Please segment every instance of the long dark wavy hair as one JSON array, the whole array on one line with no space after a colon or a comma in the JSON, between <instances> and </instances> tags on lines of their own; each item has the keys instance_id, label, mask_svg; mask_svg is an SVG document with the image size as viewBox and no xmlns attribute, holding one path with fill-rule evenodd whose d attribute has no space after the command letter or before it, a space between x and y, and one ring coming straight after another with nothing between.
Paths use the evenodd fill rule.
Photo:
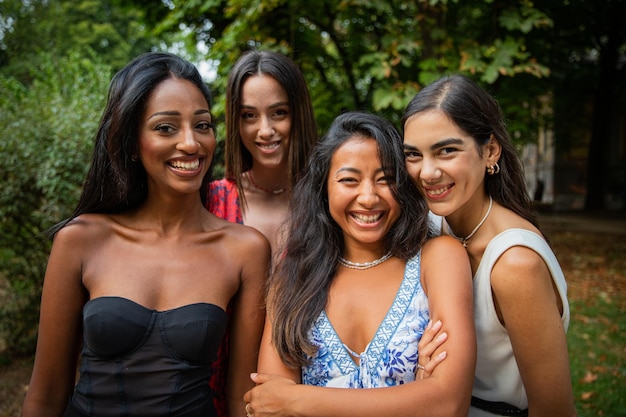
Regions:
<instances>
[{"instance_id":1,"label":"long dark wavy hair","mask_svg":"<svg viewBox=\"0 0 626 417\"><path fill-rule=\"evenodd\" d=\"M268 306L273 322L273 342L283 362L290 366L301 366L307 363L306 355L315 354L315 348L307 337L312 325L326 305L328 291L336 270L337 262L343 250L343 231L332 218L328 206L327 183L332 156L338 148L350 139L356 137L369 138L377 143L379 156L385 175L392 179L389 183L393 197L400 205L400 216L384 238L384 249L403 259L408 259L418 252L427 238L428 231L427 204L406 171L401 135L390 122L376 115L365 112L347 112L337 117L312 153L303 176L294 189L290 203L287 236L283 258L270 282Z\"/></svg>"},{"instance_id":2,"label":"long dark wavy hair","mask_svg":"<svg viewBox=\"0 0 626 417\"><path fill-rule=\"evenodd\" d=\"M232 179L236 184L242 209L246 209L246 202L241 179L243 173L252 168L252 155L242 144L239 126L243 87L247 79L254 75L264 74L272 77L282 86L286 93L288 98L291 117L288 158L288 178L292 189L300 177L311 149L318 139L318 130L309 91L305 80L299 68L289 57L274 51L261 51L251 50L242 54L230 71L226 93L226 122L225 157L224 161L226 178Z\"/></svg>"},{"instance_id":3,"label":"long dark wavy hair","mask_svg":"<svg viewBox=\"0 0 626 417\"><path fill-rule=\"evenodd\" d=\"M523 166L508 133L504 116L498 102L485 90L469 78L461 75L454 75L441 78L420 90L408 105L402 119L403 128L411 116L431 110L441 111L461 129L475 140L479 154L482 154L482 148L490 139L492 134L501 146L501 155L499 160L500 172L494 175L485 175L484 184L486 193L503 206L508 208L527 220L539 229L538 223L533 213L532 203L526 188Z\"/></svg>"},{"instance_id":4,"label":"long dark wavy hair","mask_svg":"<svg viewBox=\"0 0 626 417\"><path fill-rule=\"evenodd\" d=\"M140 160L136 160L138 148L139 125L146 107L148 97L159 84L167 79L174 78L190 81L201 91L210 107L211 95L198 70L192 63L171 53L161 52L149 52L138 56L113 76L109 88L107 102L97 131L91 165L85 180L79 202L70 217L51 228L49 232L52 236L73 219L84 213L118 213L137 207L147 198L147 174ZM203 204L206 200L207 185L211 178L210 169L204 178L200 193Z\"/></svg>"}]
</instances>

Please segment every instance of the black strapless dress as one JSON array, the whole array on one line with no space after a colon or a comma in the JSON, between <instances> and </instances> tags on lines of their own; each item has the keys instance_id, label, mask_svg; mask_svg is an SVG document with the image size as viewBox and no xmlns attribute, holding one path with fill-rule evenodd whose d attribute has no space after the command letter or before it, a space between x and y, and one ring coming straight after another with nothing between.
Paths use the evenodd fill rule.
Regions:
<instances>
[{"instance_id":1,"label":"black strapless dress","mask_svg":"<svg viewBox=\"0 0 626 417\"><path fill-rule=\"evenodd\" d=\"M217 306L205 303L192 304L165 311L157 311L146 308L130 300L119 297L100 297L87 302L83 310L83 326L84 338L79 379L65 417L81 416L98 417L185 417L216 416L208 383L210 376L210 363L217 358L217 352L227 327L228 316L224 310Z\"/></svg>"}]
</instances>

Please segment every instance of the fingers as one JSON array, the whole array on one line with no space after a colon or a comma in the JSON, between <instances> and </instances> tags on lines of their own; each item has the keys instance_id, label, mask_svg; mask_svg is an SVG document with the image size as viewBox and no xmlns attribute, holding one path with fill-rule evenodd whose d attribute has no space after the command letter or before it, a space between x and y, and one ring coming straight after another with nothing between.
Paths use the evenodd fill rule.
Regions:
<instances>
[{"instance_id":1,"label":"fingers","mask_svg":"<svg viewBox=\"0 0 626 417\"><path fill-rule=\"evenodd\" d=\"M421 369L422 372L421 379L423 379L431 376L434 369L447 357L447 352L443 351L434 357L425 364Z\"/></svg>"},{"instance_id":2,"label":"fingers","mask_svg":"<svg viewBox=\"0 0 626 417\"><path fill-rule=\"evenodd\" d=\"M438 334L442 327L442 322L439 320L434 323L430 322L426 328L424 333L418 343L418 348L419 356L428 360L424 361L425 362L419 361L424 365L430 358L434 353L437 348L444 342L448 335L444 333L441 335L445 335L443 340L437 338Z\"/></svg>"},{"instance_id":3,"label":"fingers","mask_svg":"<svg viewBox=\"0 0 626 417\"><path fill-rule=\"evenodd\" d=\"M430 322L426 328L424 334L418 344L418 350L417 379L423 379L430 377L435 368L446 358L447 354L445 351L441 352L433 357L435 352L447 339L447 332L440 332L442 325L441 321L438 321L434 323Z\"/></svg>"}]
</instances>

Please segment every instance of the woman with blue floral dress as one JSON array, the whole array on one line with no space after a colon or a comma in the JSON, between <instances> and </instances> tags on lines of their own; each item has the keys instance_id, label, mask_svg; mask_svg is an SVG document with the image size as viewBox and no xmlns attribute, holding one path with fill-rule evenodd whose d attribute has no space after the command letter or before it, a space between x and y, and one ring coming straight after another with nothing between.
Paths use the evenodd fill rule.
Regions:
<instances>
[{"instance_id":1,"label":"woman with blue floral dress","mask_svg":"<svg viewBox=\"0 0 626 417\"><path fill-rule=\"evenodd\" d=\"M259 357L258 372L251 376L257 386L244 395L247 416L453 416L468 415L476 350L472 313L472 287L469 260L461 244L450 236L428 237L428 211L424 199L407 175L401 137L390 122L371 113L347 112L337 117L324 137L314 149L304 174L292 194L283 258L269 284L266 322ZM419 344L425 332L431 340L433 332L440 332L439 343Z\"/></svg>"}]
</instances>

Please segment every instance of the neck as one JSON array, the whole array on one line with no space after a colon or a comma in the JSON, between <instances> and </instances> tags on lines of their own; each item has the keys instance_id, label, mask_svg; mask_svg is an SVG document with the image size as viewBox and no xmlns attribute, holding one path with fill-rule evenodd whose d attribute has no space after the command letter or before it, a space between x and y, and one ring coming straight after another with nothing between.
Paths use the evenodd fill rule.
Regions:
<instances>
[{"instance_id":1,"label":"neck","mask_svg":"<svg viewBox=\"0 0 626 417\"><path fill-rule=\"evenodd\" d=\"M180 233L184 234L198 229L202 225L206 209L202 204L199 197L189 196L189 198L175 199L165 198L154 199L149 197L141 206L129 213L135 220L140 228L144 228L153 229L163 235L172 235Z\"/></svg>"},{"instance_id":2,"label":"neck","mask_svg":"<svg viewBox=\"0 0 626 417\"><path fill-rule=\"evenodd\" d=\"M246 172L245 175L247 177L250 187L268 194L275 195L281 194L290 190L290 186L287 173L285 169L261 169L253 167L253 168Z\"/></svg>"},{"instance_id":3,"label":"neck","mask_svg":"<svg viewBox=\"0 0 626 417\"><path fill-rule=\"evenodd\" d=\"M468 226L463 227L463 232L459 233L455 232L454 227L446 220L449 230L450 235L458 239L466 248L469 242L475 235L483 225L489 216L491 212L493 204L492 196L489 196L488 205L485 212L484 205L485 207L484 200L479 212L480 216L479 218L475 216L470 216L474 219L478 219L471 222L467 222L463 221L464 224L468 224L473 225L471 230L466 227Z\"/></svg>"}]
</instances>

